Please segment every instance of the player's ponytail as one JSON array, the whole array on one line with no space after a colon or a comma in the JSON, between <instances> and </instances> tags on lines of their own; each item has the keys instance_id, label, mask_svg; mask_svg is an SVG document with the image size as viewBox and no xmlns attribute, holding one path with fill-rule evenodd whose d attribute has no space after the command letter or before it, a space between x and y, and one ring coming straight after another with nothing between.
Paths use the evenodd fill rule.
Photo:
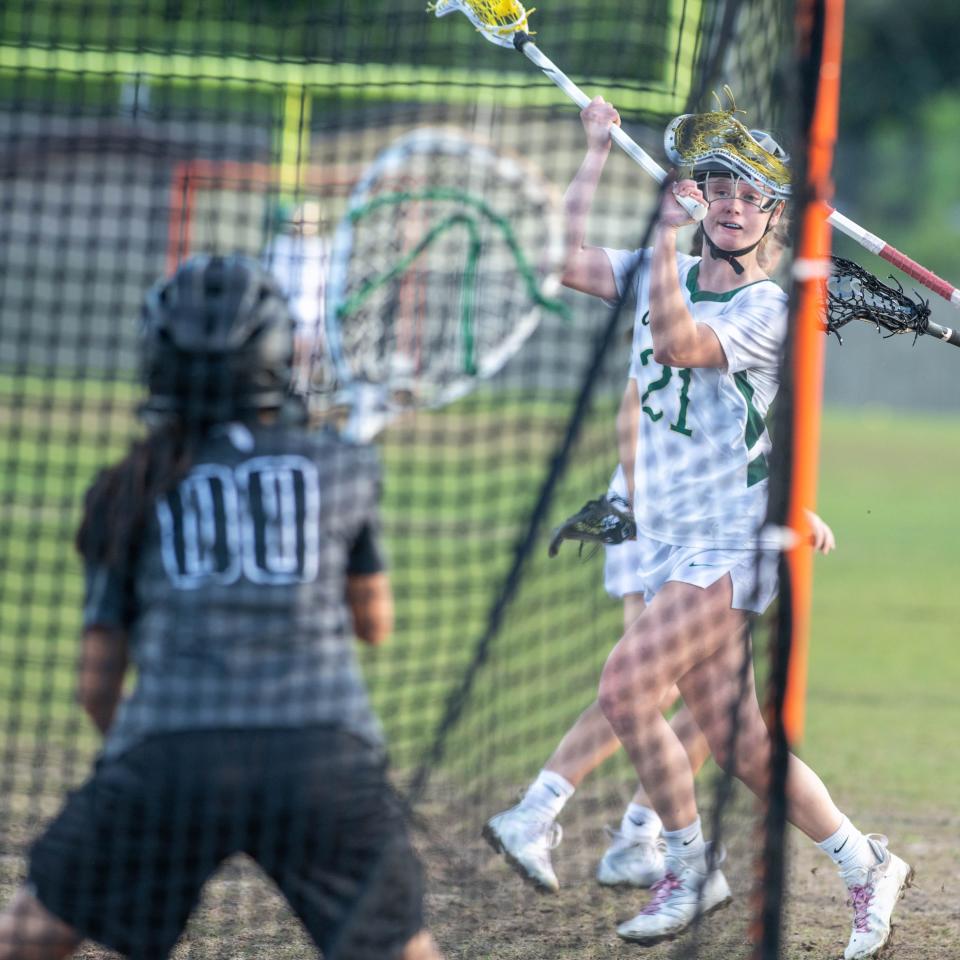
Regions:
<instances>
[{"instance_id":1,"label":"player's ponytail","mask_svg":"<svg viewBox=\"0 0 960 960\"><path fill-rule=\"evenodd\" d=\"M171 418L134 443L120 462L102 471L86 495L83 516L75 538L76 548L85 561L118 569L128 569L133 565L151 504L175 487L191 468L197 447L206 431L192 424L188 427L181 418Z\"/></svg>"}]
</instances>

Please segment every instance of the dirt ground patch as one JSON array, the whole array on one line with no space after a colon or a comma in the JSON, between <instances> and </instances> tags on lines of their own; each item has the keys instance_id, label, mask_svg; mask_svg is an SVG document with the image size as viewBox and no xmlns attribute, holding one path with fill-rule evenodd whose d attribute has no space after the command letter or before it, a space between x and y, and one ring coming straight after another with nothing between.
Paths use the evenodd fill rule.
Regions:
<instances>
[{"instance_id":1,"label":"dirt ground patch","mask_svg":"<svg viewBox=\"0 0 960 960\"><path fill-rule=\"evenodd\" d=\"M646 901L645 892L603 888L594 881L593 872L607 840L600 829L605 811L611 823L620 815L616 807L565 823L564 841L553 857L562 888L557 895L541 894L525 884L480 840L455 860L436 842L423 852L432 870L429 904L431 925L449 960L659 960L694 956L701 960L746 960L750 955L750 923L754 838L758 826L745 797L738 796L726 835L728 858L724 868L735 898L731 906L705 920L698 946L688 938L650 948L625 943L615 936L615 926L638 912ZM915 867L916 881L896 910L894 935L883 956L892 960L960 960L960 888L957 865L960 860L960 815L939 816L891 808L857 813L857 821L869 829L880 823L891 837L891 847ZM850 932L851 913L843 886L826 856L796 830L789 831L789 883L782 960L841 958Z\"/></svg>"},{"instance_id":2,"label":"dirt ground patch","mask_svg":"<svg viewBox=\"0 0 960 960\"><path fill-rule=\"evenodd\" d=\"M592 875L607 840L601 827L619 818L619 797L582 791L564 814L564 841L553 857L562 886L558 895L541 895L523 883L479 837L483 816L448 804L428 804L423 810L424 828L416 832L429 877L428 922L448 960L674 960L748 960L754 846L758 826L751 802L739 792L725 827L728 858L724 868L735 897L733 905L705 920L696 953L689 937L650 949L625 943L615 936L615 925L638 912L647 898L644 892L606 889L595 883ZM894 939L884 956L888 960L960 960L960 814L939 815L891 807L857 812L857 822L870 829L881 824L891 837L891 846L916 868L916 882L897 909ZM173 960L300 960L317 954L278 894L251 862L239 857L225 865L209 885ZM843 887L827 858L796 831L790 831L789 891L782 960L816 960L842 957L852 919ZM25 843L18 837L18 851L0 857L0 902L5 901L23 875ZM106 960L117 956L87 942L78 954L81 960Z\"/></svg>"}]
</instances>

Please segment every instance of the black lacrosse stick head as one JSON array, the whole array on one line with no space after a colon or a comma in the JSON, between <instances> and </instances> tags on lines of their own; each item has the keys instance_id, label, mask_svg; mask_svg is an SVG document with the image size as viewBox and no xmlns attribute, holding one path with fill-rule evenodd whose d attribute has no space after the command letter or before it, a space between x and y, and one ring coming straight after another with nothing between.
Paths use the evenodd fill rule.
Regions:
<instances>
[{"instance_id":1,"label":"black lacrosse stick head","mask_svg":"<svg viewBox=\"0 0 960 960\"><path fill-rule=\"evenodd\" d=\"M852 320L861 320L871 324L886 337L907 333L911 333L916 337L926 332L930 314L929 301L923 299L915 291L915 297L909 296L895 277L888 277L897 287L884 283L853 261L834 255L831 259L831 274L827 284L827 300L825 312L825 325L827 333L834 333L842 344L839 330Z\"/></svg>"},{"instance_id":2,"label":"black lacrosse stick head","mask_svg":"<svg viewBox=\"0 0 960 960\"><path fill-rule=\"evenodd\" d=\"M605 496L589 501L575 514L554 530L548 548L548 554L551 558L556 556L563 540L579 541L582 549L583 543L606 544L617 544L636 537L636 524L628 503L622 497L614 495L610 497Z\"/></svg>"}]
</instances>

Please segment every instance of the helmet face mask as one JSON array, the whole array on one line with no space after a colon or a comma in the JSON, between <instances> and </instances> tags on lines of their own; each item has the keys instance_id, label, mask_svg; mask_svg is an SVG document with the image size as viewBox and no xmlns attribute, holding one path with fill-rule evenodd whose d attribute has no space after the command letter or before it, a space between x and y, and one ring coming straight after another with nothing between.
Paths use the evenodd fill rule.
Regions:
<instances>
[{"instance_id":1,"label":"helmet face mask","mask_svg":"<svg viewBox=\"0 0 960 960\"><path fill-rule=\"evenodd\" d=\"M694 169L694 177L708 205L718 201L728 200L734 197L740 201L752 205L765 214L771 212L783 201L754 178L748 178L730 170L718 163L705 164L706 168L700 167Z\"/></svg>"},{"instance_id":2,"label":"helmet face mask","mask_svg":"<svg viewBox=\"0 0 960 960\"><path fill-rule=\"evenodd\" d=\"M212 257L200 255L184 262L172 277L157 284L146 295L142 316L141 343L141 373L150 395L143 409L148 414L174 414L201 421L223 421L283 406L289 394L293 362L293 318L285 298L273 278L259 262L246 256Z\"/></svg>"}]
</instances>

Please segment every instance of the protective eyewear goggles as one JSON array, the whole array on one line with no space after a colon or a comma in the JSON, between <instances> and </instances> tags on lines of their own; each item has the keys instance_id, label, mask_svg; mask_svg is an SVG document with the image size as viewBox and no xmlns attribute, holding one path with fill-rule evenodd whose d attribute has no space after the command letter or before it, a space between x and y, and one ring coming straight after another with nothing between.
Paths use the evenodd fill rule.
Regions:
<instances>
[{"instance_id":1,"label":"protective eyewear goggles","mask_svg":"<svg viewBox=\"0 0 960 960\"><path fill-rule=\"evenodd\" d=\"M726 171L711 171L701 174L697 174L696 179L707 203L711 204L718 201L736 199L743 203L752 205L762 212L771 212L780 201L778 197L773 196L754 181Z\"/></svg>"}]
</instances>

